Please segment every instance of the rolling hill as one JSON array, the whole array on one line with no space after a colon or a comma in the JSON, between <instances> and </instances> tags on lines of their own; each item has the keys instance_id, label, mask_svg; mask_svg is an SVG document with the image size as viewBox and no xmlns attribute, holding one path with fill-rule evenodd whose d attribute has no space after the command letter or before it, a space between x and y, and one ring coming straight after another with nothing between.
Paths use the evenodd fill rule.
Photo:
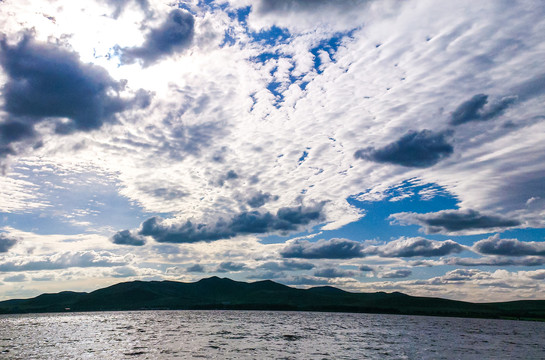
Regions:
<instances>
[{"instance_id":1,"label":"rolling hill","mask_svg":"<svg viewBox=\"0 0 545 360\"><path fill-rule=\"evenodd\" d=\"M446 316L545 320L545 300L530 300L496 303L473 303L437 298L411 296L397 292L357 293L348 292L329 286L300 289L290 287L268 280L249 283L236 281L226 278L211 277L192 283L169 281L136 281L120 283L88 293L66 291L54 294L43 294L34 298L9 300L0 302L0 314L57 312L144 310L161 309L236 309L261 310L326 311L358 312Z\"/></svg>"}]
</instances>

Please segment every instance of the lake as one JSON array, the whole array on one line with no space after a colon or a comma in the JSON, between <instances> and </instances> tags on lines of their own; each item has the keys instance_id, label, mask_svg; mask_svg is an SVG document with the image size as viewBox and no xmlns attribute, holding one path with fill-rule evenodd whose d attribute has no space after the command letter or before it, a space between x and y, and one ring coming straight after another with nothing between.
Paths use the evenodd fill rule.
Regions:
<instances>
[{"instance_id":1,"label":"lake","mask_svg":"<svg viewBox=\"0 0 545 360\"><path fill-rule=\"evenodd\" d=\"M112 312L6 315L0 315L0 359L187 359L191 358L234 359L490 359L545 359L545 323L520 321L367 314L258 311L136 311L132 312Z\"/></svg>"}]
</instances>

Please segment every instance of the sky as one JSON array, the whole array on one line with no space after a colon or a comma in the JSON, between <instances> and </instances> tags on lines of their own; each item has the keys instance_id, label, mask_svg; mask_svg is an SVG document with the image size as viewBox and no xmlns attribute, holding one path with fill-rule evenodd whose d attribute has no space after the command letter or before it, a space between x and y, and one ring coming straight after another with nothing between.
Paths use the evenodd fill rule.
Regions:
<instances>
[{"instance_id":1,"label":"sky","mask_svg":"<svg viewBox=\"0 0 545 360\"><path fill-rule=\"evenodd\" d=\"M190 282L214 275L244 281L270 280L296 287L329 285L356 292L385 291L479 302L545 298L545 4L537 0L452 1L418 0L207 0L170 1L150 0L2 0L0 12L0 299L33 297L45 292L89 291L127 280L172 280Z\"/></svg>"}]
</instances>

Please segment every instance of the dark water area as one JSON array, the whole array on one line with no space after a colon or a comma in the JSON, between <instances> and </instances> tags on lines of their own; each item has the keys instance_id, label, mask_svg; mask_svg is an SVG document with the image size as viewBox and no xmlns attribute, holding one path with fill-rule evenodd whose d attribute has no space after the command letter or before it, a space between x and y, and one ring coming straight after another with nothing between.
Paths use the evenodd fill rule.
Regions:
<instances>
[{"instance_id":1,"label":"dark water area","mask_svg":"<svg viewBox=\"0 0 545 360\"><path fill-rule=\"evenodd\" d=\"M192 359L196 358L215 359L480 359L545 359L545 323L520 321L364 314L257 311L138 311L134 312L114 312L8 315L0 315L0 359Z\"/></svg>"}]
</instances>

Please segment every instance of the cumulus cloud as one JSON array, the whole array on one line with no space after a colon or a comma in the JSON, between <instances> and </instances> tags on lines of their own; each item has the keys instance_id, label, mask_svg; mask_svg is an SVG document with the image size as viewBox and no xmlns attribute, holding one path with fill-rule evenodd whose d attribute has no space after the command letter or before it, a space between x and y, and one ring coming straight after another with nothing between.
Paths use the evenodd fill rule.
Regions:
<instances>
[{"instance_id":1,"label":"cumulus cloud","mask_svg":"<svg viewBox=\"0 0 545 360\"><path fill-rule=\"evenodd\" d=\"M141 10L145 12L147 16L151 16L153 12L151 11L149 1L147 0L103 0L114 8L114 12L112 15L116 20L123 12L127 6L132 5L133 2L137 4L141 9Z\"/></svg>"},{"instance_id":2,"label":"cumulus cloud","mask_svg":"<svg viewBox=\"0 0 545 360\"><path fill-rule=\"evenodd\" d=\"M3 107L8 117L0 122L0 158L19 153L12 144L18 143L23 147L40 147L42 142L36 128L37 123L52 123L57 134L66 134L78 131L89 131L99 129L104 123L115 121L115 115L133 107L145 107L149 104L150 96L145 90L139 90L133 98L123 98L119 95L126 83L113 80L105 70L98 66L81 62L77 54L53 44L36 42L27 32L17 44L9 44L5 36L0 38L0 64L8 78L2 92L4 103Z\"/></svg>"},{"instance_id":3,"label":"cumulus cloud","mask_svg":"<svg viewBox=\"0 0 545 360\"><path fill-rule=\"evenodd\" d=\"M47 256L38 256L13 259L7 259L0 262L0 271L5 272L31 271L44 270L52 270L69 268L74 267L109 267L126 265L130 260L126 257L118 256L106 251L95 252L97 251L71 251Z\"/></svg>"},{"instance_id":4,"label":"cumulus cloud","mask_svg":"<svg viewBox=\"0 0 545 360\"><path fill-rule=\"evenodd\" d=\"M444 275L426 280L418 280L406 284L415 285L440 286L453 285L457 287L464 286L469 286L469 291L474 291L480 288L486 289L486 292L497 291L501 289L540 289L540 284L533 281L542 277L545 272L544 270L509 272L505 270L497 270L493 272L488 272L476 269L458 269L448 272Z\"/></svg>"},{"instance_id":5,"label":"cumulus cloud","mask_svg":"<svg viewBox=\"0 0 545 360\"><path fill-rule=\"evenodd\" d=\"M228 262L221 262L215 270L217 272L225 273L226 272L236 272L241 271L247 269L247 267L245 264L228 261Z\"/></svg>"},{"instance_id":6,"label":"cumulus cloud","mask_svg":"<svg viewBox=\"0 0 545 360\"><path fill-rule=\"evenodd\" d=\"M398 270L394 270L382 272L378 273L378 277L383 278L404 278L409 277L412 273L412 271L408 269L396 269Z\"/></svg>"},{"instance_id":7,"label":"cumulus cloud","mask_svg":"<svg viewBox=\"0 0 545 360\"><path fill-rule=\"evenodd\" d=\"M357 272L354 271L337 268L332 267L328 267L326 268L322 268L315 270L313 275L317 277L328 278L335 278L352 277L357 275Z\"/></svg>"},{"instance_id":8,"label":"cumulus cloud","mask_svg":"<svg viewBox=\"0 0 545 360\"><path fill-rule=\"evenodd\" d=\"M444 264L448 265L457 266L540 266L545 265L545 258L540 256L531 256L514 258L510 257L496 256L486 256L488 257L476 258L462 258L456 257L444 259Z\"/></svg>"},{"instance_id":9,"label":"cumulus cloud","mask_svg":"<svg viewBox=\"0 0 545 360\"><path fill-rule=\"evenodd\" d=\"M475 232L491 232L497 229L501 229L519 226L521 222L514 219L510 219L495 215L486 215L474 210L469 209L467 210L445 210L437 212L421 214L409 212L397 213L389 217L401 225L409 225L416 224L421 226L423 231L428 234L440 233L447 234L452 233Z\"/></svg>"},{"instance_id":10,"label":"cumulus cloud","mask_svg":"<svg viewBox=\"0 0 545 360\"><path fill-rule=\"evenodd\" d=\"M500 239L499 233L486 239L480 240L473 245L473 250L481 254L490 255L515 256L545 256L545 242L525 242L514 239Z\"/></svg>"},{"instance_id":11,"label":"cumulus cloud","mask_svg":"<svg viewBox=\"0 0 545 360\"><path fill-rule=\"evenodd\" d=\"M207 224L196 224L188 220L180 224L170 224L166 221L158 217L153 217L143 222L136 235L149 236L158 242L183 243L206 242L231 238L239 235L272 233L277 232L286 233L300 229L309 224L323 219L323 203L312 206L284 207L279 209L275 215L269 212L263 213L255 211L240 213L227 220L220 219L213 223Z\"/></svg>"},{"instance_id":12,"label":"cumulus cloud","mask_svg":"<svg viewBox=\"0 0 545 360\"><path fill-rule=\"evenodd\" d=\"M409 238L402 237L402 238L392 241L384 245L378 246L372 246L365 250L365 254L376 254L382 257L414 257L418 256L429 257L443 256L455 253L459 253L464 250L464 247L457 243L451 240L439 241L426 239L421 237Z\"/></svg>"},{"instance_id":13,"label":"cumulus cloud","mask_svg":"<svg viewBox=\"0 0 545 360\"><path fill-rule=\"evenodd\" d=\"M311 242L306 240L296 240L282 249L279 253L285 258L333 259L342 259L357 258L372 255L377 255L381 257L428 257L443 256L456 253L459 253L465 249L463 246L451 240L441 241L431 240L419 237L411 238L400 237L399 239L391 241L383 245L372 245L366 246L362 243L347 239L341 239L319 240L315 242ZM372 267L361 271L373 271Z\"/></svg>"},{"instance_id":14,"label":"cumulus cloud","mask_svg":"<svg viewBox=\"0 0 545 360\"><path fill-rule=\"evenodd\" d=\"M410 131L397 140L381 148L370 147L356 151L354 155L356 159L362 159L382 163L387 163L409 167L426 168L434 165L443 159L448 157L454 152L453 147L448 141L451 132L435 132L428 130Z\"/></svg>"},{"instance_id":15,"label":"cumulus cloud","mask_svg":"<svg viewBox=\"0 0 545 360\"><path fill-rule=\"evenodd\" d=\"M221 187L222 186L227 182L235 180L239 178L239 176L234 170L230 170L224 174L221 175L216 182L217 185Z\"/></svg>"},{"instance_id":16,"label":"cumulus cloud","mask_svg":"<svg viewBox=\"0 0 545 360\"><path fill-rule=\"evenodd\" d=\"M340 3L335 0L315 0L311 1L289 0L261 0L256 2L256 12L263 14L274 12L278 13L295 12L307 12L311 13L325 7L331 7L345 9L351 7L356 6L369 1L355 0L347 0Z\"/></svg>"},{"instance_id":17,"label":"cumulus cloud","mask_svg":"<svg viewBox=\"0 0 545 360\"><path fill-rule=\"evenodd\" d=\"M159 26L150 30L145 39L144 43L140 46L120 49L121 53L121 61L125 64L131 64L140 59L144 66L148 66L173 54L182 52L190 46L193 40L195 20L192 14L178 9L170 11L166 20Z\"/></svg>"},{"instance_id":18,"label":"cumulus cloud","mask_svg":"<svg viewBox=\"0 0 545 360\"><path fill-rule=\"evenodd\" d=\"M113 120L113 115L126 109L134 104L134 99L130 101L121 98L118 94L125 84L113 80L103 68L95 65L82 63L77 54L52 44L35 42L30 35L25 34L20 42L11 46L4 37L0 41L0 64L8 76L8 82L4 85L3 94L5 102L4 109L10 116L10 122L4 123L2 129L3 133L9 133L14 141L32 136L34 124L49 118L69 119L69 123L57 122L57 132L64 133L77 130L87 131L99 128L104 122Z\"/></svg>"},{"instance_id":19,"label":"cumulus cloud","mask_svg":"<svg viewBox=\"0 0 545 360\"><path fill-rule=\"evenodd\" d=\"M9 120L0 124L0 156L5 155L12 155L15 153L13 149L9 144L13 142L17 142L26 139L30 139L35 138L36 134L32 126L23 122L17 121L9 121Z\"/></svg>"},{"instance_id":20,"label":"cumulus cloud","mask_svg":"<svg viewBox=\"0 0 545 360\"><path fill-rule=\"evenodd\" d=\"M315 242L311 242L306 240L297 240L286 246L280 251L280 255L285 258L327 259L346 259L363 257L364 255L363 251L364 247L362 243L347 239L338 238L334 238L329 240L322 239Z\"/></svg>"},{"instance_id":21,"label":"cumulus cloud","mask_svg":"<svg viewBox=\"0 0 545 360\"><path fill-rule=\"evenodd\" d=\"M428 279L406 280L391 282L366 283L364 287L368 291L372 291L397 289L418 296L437 296L437 291L443 291L449 294L449 298L458 300L478 302L489 301L503 301L518 300L525 298L541 299L542 287L541 282L535 280L543 279L545 270L525 271L510 272L502 269L491 272L475 269L456 269L439 276ZM527 296L521 297L521 293Z\"/></svg>"},{"instance_id":22,"label":"cumulus cloud","mask_svg":"<svg viewBox=\"0 0 545 360\"><path fill-rule=\"evenodd\" d=\"M509 97L505 97L492 104L489 108L485 108L485 106L488 102L488 95L482 94L477 94L470 99L463 103L451 114L450 125L459 125L473 121L486 121L501 115L504 111L516 101L518 98L513 96Z\"/></svg>"},{"instance_id":23,"label":"cumulus cloud","mask_svg":"<svg viewBox=\"0 0 545 360\"><path fill-rule=\"evenodd\" d=\"M23 282L27 280L27 278L25 274L18 274L16 275L8 276L4 277L3 281L6 282Z\"/></svg>"},{"instance_id":24,"label":"cumulus cloud","mask_svg":"<svg viewBox=\"0 0 545 360\"><path fill-rule=\"evenodd\" d=\"M533 279L538 280L545 280L545 270L536 270L538 271L531 272L527 272L527 276Z\"/></svg>"},{"instance_id":25,"label":"cumulus cloud","mask_svg":"<svg viewBox=\"0 0 545 360\"><path fill-rule=\"evenodd\" d=\"M129 266L120 266L122 267L113 268L111 274L111 276L117 278L121 278L137 276L139 275L138 271L134 268Z\"/></svg>"},{"instance_id":26,"label":"cumulus cloud","mask_svg":"<svg viewBox=\"0 0 545 360\"><path fill-rule=\"evenodd\" d=\"M141 246L145 244L146 242L145 238L143 236L136 234L133 233L128 230L124 230L117 233L111 239L113 243L120 245L124 245Z\"/></svg>"},{"instance_id":27,"label":"cumulus cloud","mask_svg":"<svg viewBox=\"0 0 545 360\"><path fill-rule=\"evenodd\" d=\"M5 253L17 243L17 239L3 233L0 233L0 253Z\"/></svg>"},{"instance_id":28,"label":"cumulus cloud","mask_svg":"<svg viewBox=\"0 0 545 360\"><path fill-rule=\"evenodd\" d=\"M269 261L261 264L257 266L254 270L260 270L257 273L248 275L248 279L273 279L286 278L286 272L295 271L310 270L316 267L314 264L309 262L303 261L285 259L282 261Z\"/></svg>"},{"instance_id":29,"label":"cumulus cloud","mask_svg":"<svg viewBox=\"0 0 545 360\"><path fill-rule=\"evenodd\" d=\"M203 265L199 264L195 264L190 266L185 270L188 272L202 273L206 272L205 268Z\"/></svg>"},{"instance_id":30,"label":"cumulus cloud","mask_svg":"<svg viewBox=\"0 0 545 360\"><path fill-rule=\"evenodd\" d=\"M489 277L489 273L480 270L474 269L457 269L448 272L440 278L444 281L465 281L473 279L481 279Z\"/></svg>"},{"instance_id":31,"label":"cumulus cloud","mask_svg":"<svg viewBox=\"0 0 545 360\"><path fill-rule=\"evenodd\" d=\"M362 272L373 272L376 270L372 267L367 265L361 265L357 268Z\"/></svg>"},{"instance_id":32,"label":"cumulus cloud","mask_svg":"<svg viewBox=\"0 0 545 360\"><path fill-rule=\"evenodd\" d=\"M261 264L257 269L261 269L268 270L274 272L287 271L308 270L312 269L316 266L309 262L290 260L285 260L281 262L272 261Z\"/></svg>"},{"instance_id":33,"label":"cumulus cloud","mask_svg":"<svg viewBox=\"0 0 545 360\"><path fill-rule=\"evenodd\" d=\"M269 193L260 191L253 194L247 199L247 203L250 207L254 208L258 208L263 206L264 205L269 201L278 199L278 196L273 196Z\"/></svg>"},{"instance_id":34,"label":"cumulus cloud","mask_svg":"<svg viewBox=\"0 0 545 360\"><path fill-rule=\"evenodd\" d=\"M260 0L252 2L252 10L249 23L252 27L259 28L268 28L273 25L290 29L290 31L295 31L316 30L317 25L326 26L332 31L337 31L356 26L359 24L363 12L368 9L365 5L371 2L368 0L345 0L341 1L329 0L299 1L297 0Z\"/></svg>"},{"instance_id":35,"label":"cumulus cloud","mask_svg":"<svg viewBox=\"0 0 545 360\"><path fill-rule=\"evenodd\" d=\"M316 285L330 285L328 278L321 278L313 276L305 275L296 275L294 276L288 276L284 278L280 278L276 280L281 283L287 285L311 285L309 286Z\"/></svg>"},{"instance_id":36,"label":"cumulus cloud","mask_svg":"<svg viewBox=\"0 0 545 360\"><path fill-rule=\"evenodd\" d=\"M96 221L95 231L120 219L108 217L116 189L134 205L129 215L170 214L174 219L149 221L153 231L149 239L137 229L129 233L153 242L152 236L167 242L196 242L251 233L232 229L241 212L261 223L275 223L278 207L287 206L303 194L307 199L328 200L326 231L336 227L338 237L344 236L342 226L361 218L364 213L344 200L362 192L376 193L412 177L444 188L463 209L476 209L480 215L524 220L524 226L543 223L543 101L542 34L538 31L545 23L544 10L529 2L488 2L477 7L470 1L445 2L385 1L324 1L270 1L234 0L222 5L196 1L181 4L195 13L193 41L204 38L206 30L225 37L225 44L206 48L192 45L159 49L160 57L153 56L153 39L163 40L167 22L177 26L170 18L142 19L138 0L106 0L119 6L119 20L112 20L109 9L90 1L84 13L74 1L59 7L48 0L39 0L38 12L55 13L57 24L52 24L26 2L4 1L0 7L3 29L11 37L23 26L36 26L36 39L58 39L79 53L76 66L90 60L107 68L113 79L127 78L131 85L137 82L156 91L153 108L130 117L116 112L102 122L119 117L125 126L62 138L64 142L47 140L34 164L54 163L67 172L84 163L119 182L106 199L104 207L95 207L102 215L80 217L84 221ZM62 184L42 177L31 168L14 174L27 181L22 192L41 198L22 197L2 183L0 191L7 200L20 199L18 207L33 216L52 214L48 209L38 212L31 208L38 200L56 205L51 210L65 211L75 198L55 198L59 193L78 194L68 177ZM51 117L40 122L4 111L8 118L0 120L4 155L14 152L56 126L59 133L75 120ZM159 255L167 261L190 265L198 260L211 272L222 260L223 242L170 247ZM402 259L374 259L379 256L400 256L443 252L458 251L454 244L424 242L394 249L382 244L369 264L403 264ZM104 57L115 44L144 53L129 60L145 64L140 72ZM116 247L116 253L136 252L146 261L154 261L155 248ZM232 260L254 251L237 241L226 241ZM465 224L463 231L443 222L434 231L461 233L492 231ZM266 245L259 263L271 260L288 244ZM402 203L383 203L365 206L369 218ZM240 176L221 187L212 185L232 168ZM356 246L349 264L357 264L369 247ZM66 149L84 137L85 143L75 156L66 156ZM354 160L355 151L369 146L369 161ZM281 232L275 225L262 225L256 233ZM320 252L309 245L299 251L310 258ZM508 113L510 128L494 123ZM72 249L90 246L77 242L58 245ZM438 269L419 268L420 279ZM118 98L114 84L103 96ZM50 193L46 180L64 188ZM258 177L261 196L251 197ZM442 201L425 202L424 209L442 205ZM234 3L250 6L235 15ZM455 130L455 140L442 131L445 127ZM80 25L95 24L92 36ZM11 77L6 70L1 82L9 85ZM28 159L19 159L18 168L28 167ZM267 194L281 194L277 205ZM512 103L502 95L517 95L517 101ZM424 222L412 222L427 229L433 226ZM531 261L522 255L509 261ZM141 35L136 27L149 26ZM113 247L102 240L96 246ZM505 261L487 257L478 261ZM149 1L166 9L168 4ZM197 248L207 250L194 257ZM422 19L416 28L413 19ZM300 161L303 150L309 155ZM176 57L177 61L158 61Z\"/></svg>"}]
</instances>

